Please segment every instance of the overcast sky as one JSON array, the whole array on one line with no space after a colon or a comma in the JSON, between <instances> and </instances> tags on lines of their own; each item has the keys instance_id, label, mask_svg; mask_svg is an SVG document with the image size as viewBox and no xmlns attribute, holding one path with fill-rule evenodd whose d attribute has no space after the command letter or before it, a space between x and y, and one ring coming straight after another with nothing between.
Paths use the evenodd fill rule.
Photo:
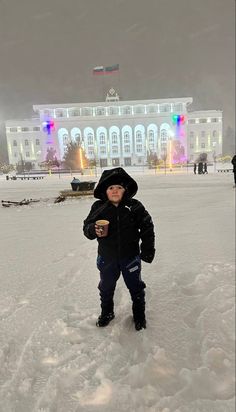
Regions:
<instances>
[{"instance_id":1,"label":"overcast sky","mask_svg":"<svg viewBox=\"0 0 236 412\"><path fill-rule=\"evenodd\" d=\"M193 109L220 109L224 110L225 124L234 127L235 93L235 0L36 0L0 0L0 121L11 118L32 117L32 104L43 103L56 103L91 102L103 99L103 91L113 84L118 90L122 98L127 100L138 99L176 97L194 97ZM101 79L92 75L92 68L99 65L111 65L120 64L120 73L106 76L104 86Z\"/></svg>"}]
</instances>

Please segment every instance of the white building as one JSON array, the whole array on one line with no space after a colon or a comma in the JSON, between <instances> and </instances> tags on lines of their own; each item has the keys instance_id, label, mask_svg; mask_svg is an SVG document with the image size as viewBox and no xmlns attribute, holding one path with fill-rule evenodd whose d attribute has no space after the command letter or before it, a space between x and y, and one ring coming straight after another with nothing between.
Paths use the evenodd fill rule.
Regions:
<instances>
[{"instance_id":1,"label":"white building","mask_svg":"<svg viewBox=\"0 0 236 412\"><path fill-rule=\"evenodd\" d=\"M170 163L184 163L195 160L203 152L208 153L208 160L222 153L222 112L217 110L192 112L188 109L192 102L192 98L178 98L126 101L120 101L118 96L114 89L110 89L105 102L70 104L33 105L33 109L40 116L36 119L17 121L6 121L6 130L9 159L10 164L17 164L21 159L32 162L37 169L39 162L45 160L48 149L53 148L58 160L63 160L67 144L72 141L80 141L88 159L98 161L102 167L108 166L131 165L145 164L149 154L156 154L159 159L167 157ZM44 125L51 123L50 134Z\"/></svg>"}]
</instances>

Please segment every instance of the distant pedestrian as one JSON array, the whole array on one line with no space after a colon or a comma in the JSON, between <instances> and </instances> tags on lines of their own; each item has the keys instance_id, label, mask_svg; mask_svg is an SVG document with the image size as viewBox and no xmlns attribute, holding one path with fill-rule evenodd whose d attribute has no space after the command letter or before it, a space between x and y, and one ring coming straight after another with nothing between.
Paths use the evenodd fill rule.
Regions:
<instances>
[{"instance_id":1,"label":"distant pedestrian","mask_svg":"<svg viewBox=\"0 0 236 412\"><path fill-rule=\"evenodd\" d=\"M234 189L236 186L236 155L234 155L231 161L231 162L233 165L234 180Z\"/></svg>"},{"instance_id":2,"label":"distant pedestrian","mask_svg":"<svg viewBox=\"0 0 236 412\"><path fill-rule=\"evenodd\" d=\"M203 165L203 174L208 174L207 165L206 161Z\"/></svg>"},{"instance_id":3,"label":"distant pedestrian","mask_svg":"<svg viewBox=\"0 0 236 412\"><path fill-rule=\"evenodd\" d=\"M194 170L193 168L194 174L196 174L197 167L197 163L194 163Z\"/></svg>"},{"instance_id":4,"label":"distant pedestrian","mask_svg":"<svg viewBox=\"0 0 236 412\"><path fill-rule=\"evenodd\" d=\"M198 174L203 174L203 162L199 162L198 165Z\"/></svg>"}]
</instances>

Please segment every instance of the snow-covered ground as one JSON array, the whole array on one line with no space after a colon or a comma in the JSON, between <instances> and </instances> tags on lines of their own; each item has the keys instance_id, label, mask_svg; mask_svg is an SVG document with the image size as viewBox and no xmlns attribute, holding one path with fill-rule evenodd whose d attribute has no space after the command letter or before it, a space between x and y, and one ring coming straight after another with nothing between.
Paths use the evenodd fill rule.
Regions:
<instances>
[{"instance_id":1,"label":"snow-covered ground","mask_svg":"<svg viewBox=\"0 0 236 412\"><path fill-rule=\"evenodd\" d=\"M0 200L21 200L25 198L41 198L40 202L25 206L0 209L1 246L0 255L0 412L215 412L234 412L234 261L235 232L233 174L212 173L203 176L190 173L145 175L133 173L139 185L138 199L142 201L153 217L156 230L157 256L151 265L143 263L143 278L147 286L147 330L135 332L132 322L130 297L121 278L118 283L115 297L116 317L107 328L97 328L94 324L99 313L98 274L96 267L96 241L89 241L83 236L82 225L94 198L69 199L62 203L53 204L61 189L69 188L71 177L48 176L43 181L6 181L4 177L0 178ZM91 180L88 176L83 176L82 180Z\"/></svg>"}]
</instances>

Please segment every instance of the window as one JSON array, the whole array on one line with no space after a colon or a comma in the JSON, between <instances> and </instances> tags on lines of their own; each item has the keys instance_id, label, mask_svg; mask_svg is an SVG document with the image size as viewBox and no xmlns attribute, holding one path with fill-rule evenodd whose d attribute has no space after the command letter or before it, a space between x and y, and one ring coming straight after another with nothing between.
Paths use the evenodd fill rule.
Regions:
<instances>
[{"instance_id":1,"label":"window","mask_svg":"<svg viewBox=\"0 0 236 412\"><path fill-rule=\"evenodd\" d=\"M130 145L125 145L124 148L124 153L130 153Z\"/></svg>"},{"instance_id":2,"label":"window","mask_svg":"<svg viewBox=\"0 0 236 412\"><path fill-rule=\"evenodd\" d=\"M94 139L92 133L89 133L88 136L88 145L93 145L94 143Z\"/></svg>"},{"instance_id":3,"label":"window","mask_svg":"<svg viewBox=\"0 0 236 412\"><path fill-rule=\"evenodd\" d=\"M27 127L22 127L21 130L23 132L28 132L29 130L29 128Z\"/></svg>"},{"instance_id":4,"label":"window","mask_svg":"<svg viewBox=\"0 0 236 412\"><path fill-rule=\"evenodd\" d=\"M63 117L67 117L67 115L66 110L60 109L56 109L55 113L57 118Z\"/></svg>"},{"instance_id":5,"label":"window","mask_svg":"<svg viewBox=\"0 0 236 412\"><path fill-rule=\"evenodd\" d=\"M112 144L117 144L118 142L118 137L116 132L113 132L112 135Z\"/></svg>"},{"instance_id":6,"label":"window","mask_svg":"<svg viewBox=\"0 0 236 412\"><path fill-rule=\"evenodd\" d=\"M118 146L113 146L112 149L112 154L118 154Z\"/></svg>"},{"instance_id":7,"label":"window","mask_svg":"<svg viewBox=\"0 0 236 412\"><path fill-rule=\"evenodd\" d=\"M157 113L158 111L158 107L153 105L154 106L148 106L147 109L148 113Z\"/></svg>"},{"instance_id":8,"label":"window","mask_svg":"<svg viewBox=\"0 0 236 412\"><path fill-rule=\"evenodd\" d=\"M124 135L124 143L130 143L130 136L128 132L125 132Z\"/></svg>"},{"instance_id":9,"label":"window","mask_svg":"<svg viewBox=\"0 0 236 412\"><path fill-rule=\"evenodd\" d=\"M40 145L40 140L38 139L36 139L35 143L37 146Z\"/></svg>"},{"instance_id":10,"label":"window","mask_svg":"<svg viewBox=\"0 0 236 412\"><path fill-rule=\"evenodd\" d=\"M154 151L154 144L149 144L149 149L150 151Z\"/></svg>"},{"instance_id":11,"label":"window","mask_svg":"<svg viewBox=\"0 0 236 412\"><path fill-rule=\"evenodd\" d=\"M17 127L10 127L9 131L12 132L17 132Z\"/></svg>"},{"instance_id":12,"label":"window","mask_svg":"<svg viewBox=\"0 0 236 412\"><path fill-rule=\"evenodd\" d=\"M30 157L30 153L28 152L26 152L26 157Z\"/></svg>"},{"instance_id":13,"label":"window","mask_svg":"<svg viewBox=\"0 0 236 412\"><path fill-rule=\"evenodd\" d=\"M195 124L196 122L196 120L194 119L189 119L188 122L190 124Z\"/></svg>"},{"instance_id":14,"label":"window","mask_svg":"<svg viewBox=\"0 0 236 412\"><path fill-rule=\"evenodd\" d=\"M212 135L214 138L218 137L218 133L215 129L212 134Z\"/></svg>"},{"instance_id":15,"label":"window","mask_svg":"<svg viewBox=\"0 0 236 412\"><path fill-rule=\"evenodd\" d=\"M105 138L105 134L104 133L100 133L99 140L100 138L100 144L105 144L106 143Z\"/></svg>"},{"instance_id":16,"label":"window","mask_svg":"<svg viewBox=\"0 0 236 412\"><path fill-rule=\"evenodd\" d=\"M94 156L94 149L93 148L89 148L88 153L89 156Z\"/></svg>"},{"instance_id":17,"label":"window","mask_svg":"<svg viewBox=\"0 0 236 412\"><path fill-rule=\"evenodd\" d=\"M171 111L171 107L170 104L161 104L160 107L160 112L170 112Z\"/></svg>"},{"instance_id":18,"label":"window","mask_svg":"<svg viewBox=\"0 0 236 412\"><path fill-rule=\"evenodd\" d=\"M13 140L13 146L17 146L17 141L15 140Z\"/></svg>"},{"instance_id":19,"label":"window","mask_svg":"<svg viewBox=\"0 0 236 412\"><path fill-rule=\"evenodd\" d=\"M192 130L189 134L190 138L194 138L195 134Z\"/></svg>"},{"instance_id":20,"label":"window","mask_svg":"<svg viewBox=\"0 0 236 412\"><path fill-rule=\"evenodd\" d=\"M71 109L73 110L69 110L69 115L72 117L80 116L80 110L78 109Z\"/></svg>"},{"instance_id":21,"label":"window","mask_svg":"<svg viewBox=\"0 0 236 412\"><path fill-rule=\"evenodd\" d=\"M166 142L167 141L168 133L167 135L167 130L165 129L164 128L161 132L161 142Z\"/></svg>"},{"instance_id":22,"label":"window","mask_svg":"<svg viewBox=\"0 0 236 412\"><path fill-rule=\"evenodd\" d=\"M119 108L117 107L109 107L108 110L108 114L111 115L115 115L119 114Z\"/></svg>"},{"instance_id":23,"label":"window","mask_svg":"<svg viewBox=\"0 0 236 412\"><path fill-rule=\"evenodd\" d=\"M137 131L136 134L136 143L142 143L142 135L140 131Z\"/></svg>"},{"instance_id":24,"label":"window","mask_svg":"<svg viewBox=\"0 0 236 412\"><path fill-rule=\"evenodd\" d=\"M18 156L17 152L15 152L14 155L15 158L19 157Z\"/></svg>"},{"instance_id":25,"label":"window","mask_svg":"<svg viewBox=\"0 0 236 412\"><path fill-rule=\"evenodd\" d=\"M136 148L137 153L141 153L143 149L143 148L142 144L138 144L137 143Z\"/></svg>"},{"instance_id":26,"label":"window","mask_svg":"<svg viewBox=\"0 0 236 412\"><path fill-rule=\"evenodd\" d=\"M201 148L205 148L205 143L203 141L201 144Z\"/></svg>"},{"instance_id":27,"label":"window","mask_svg":"<svg viewBox=\"0 0 236 412\"><path fill-rule=\"evenodd\" d=\"M207 119L201 118L200 120L199 118L199 123L207 123Z\"/></svg>"},{"instance_id":28,"label":"window","mask_svg":"<svg viewBox=\"0 0 236 412\"><path fill-rule=\"evenodd\" d=\"M140 105L141 106L135 106L134 108L134 112L137 114L144 114L145 112L145 107Z\"/></svg>"},{"instance_id":29,"label":"window","mask_svg":"<svg viewBox=\"0 0 236 412\"><path fill-rule=\"evenodd\" d=\"M173 110L178 112L182 112L183 110L183 104L181 103L177 103L173 105Z\"/></svg>"},{"instance_id":30,"label":"window","mask_svg":"<svg viewBox=\"0 0 236 412\"><path fill-rule=\"evenodd\" d=\"M151 143L152 142L153 144L154 140L154 131L150 130L149 133L149 142Z\"/></svg>"},{"instance_id":31,"label":"window","mask_svg":"<svg viewBox=\"0 0 236 412\"><path fill-rule=\"evenodd\" d=\"M124 114L128 115L132 113L131 110L131 106L124 106L126 107L122 107L121 110L122 114Z\"/></svg>"},{"instance_id":32,"label":"window","mask_svg":"<svg viewBox=\"0 0 236 412\"><path fill-rule=\"evenodd\" d=\"M205 131L201 131L201 136L203 139L206 135L206 132Z\"/></svg>"},{"instance_id":33,"label":"window","mask_svg":"<svg viewBox=\"0 0 236 412\"><path fill-rule=\"evenodd\" d=\"M192 143L190 143L190 148L193 149L194 149L194 144Z\"/></svg>"},{"instance_id":34,"label":"window","mask_svg":"<svg viewBox=\"0 0 236 412\"><path fill-rule=\"evenodd\" d=\"M45 109L43 112L44 116L47 117L53 117L53 111L48 109Z\"/></svg>"},{"instance_id":35,"label":"window","mask_svg":"<svg viewBox=\"0 0 236 412\"><path fill-rule=\"evenodd\" d=\"M34 128L33 126L33 131L40 131L40 126L35 126Z\"/></svg>"},{"instance_id":36,"label":"window","mask_svg":"<svg viewBox=\"0 0 236 412\"><path fill-rule=\"evenodd\" d=\"M25 141L25 146L29 146L29 142L27 138Z\"/></svg>"},{"instance_id":37,"label":"window","mask_svg":"<svg viewBox=\"0 0 236 412\"><path fill-rule=\"evenodd\" d=\"M219 121L219 119L217 118L211 118L211 122L214 123L220 122Z\"/></svg>"},{"instance_id":38,"label":"window","mask_svg":"<svg viewBox=\"0 0 236 412\"><path fill-rule=\"evenodd\" d=\"M101 147L100 150L100 154L102 155L106 155L106 147Z\"/></svg>"},{"instance_id":39,"label":"window","mask_svg":"<svg viewBox=\"0 0 236 412\"><path fill-rule=\"evenodd\" d=\"M102 107L98 108L96 108L96 115L105 115L105 109Z\"/></svg>"},{"instance_id":40,"label":"window","mask_svg":"<svg viewBox=\"0 0 236 412\"><path fill-rule=\"evenodd\" d=\"M85 116L92 116L93 112L93 109L91 108L82 108L82 115Z\"/></svg>"}]
</instances>

